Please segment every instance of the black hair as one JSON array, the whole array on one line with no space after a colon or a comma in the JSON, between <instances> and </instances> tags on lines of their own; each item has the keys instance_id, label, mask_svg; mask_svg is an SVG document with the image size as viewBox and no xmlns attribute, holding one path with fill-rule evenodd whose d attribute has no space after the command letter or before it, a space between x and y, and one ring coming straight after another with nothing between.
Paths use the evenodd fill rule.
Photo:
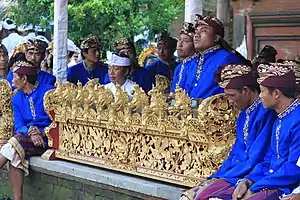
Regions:
<instances>
[{"instance_id":1,"label":"black hair","mask_svg":"<svg viewBox=\"0 0 300 200\"><path fill-rule=\"evenodd\" d=\"M68 53L68 57L71 58L74 54L74 52L73 51L69 51Z\"/></svg>"},{"instance_id":2,"label":"black hair","mask_svg":"<svg viewBox=\"0 0 300 200\"><path fill-rule=\"evenodd\" d=\"M124 53L113 53L121 57L127 58L130 59L130 57Z\"/></svg>"},{"instance_id":3,"label":"black hair","mask_svg":"<svg viewBox=\"0 0 300 200\"><path fill-rule=\"evenodd\" d=\"M288 98L295 98L296 96L296 88L279 88L271 87L267 87L268 91L270 94L277 89L278 90L283 93L283 95L287 97Z\"/></svg>"},{"instance_id":4,"label":"black hair","mask_svg":"<svg viewBox=\"0 0 300 200\"><path fill-rule=\"evenodd\" d=\"M88 53L88 49L82 49L81 52L81 56L84 61L85 58L84 53Z\"/></svg>"},{"instance_id":5,"label":"black hair","mask_svg":"<svg viewBox=\"0 0 300 200\"><path fill-rule=\"evenodd\" d=\"M218 42L216 43L223 49L225 49L233 53L234 54L240 59L241 63L241 64L245 64L246 65L251 66L251 61L250 61L243 56L237 51L230 46L223 38L220 38Z\"/></svg>"},{"instance_id":6,"label":"black hair","mask_svg":"<svg viewBox=\"0 0 300 200\"><path fill-rule=\"evenodd\" d=\"M21 78L25 76L27 77L27 82L34 85L36 83L37 79L37 75L27 75L19 73L17 73L20 78Z\"/></svg>"},{"instance_id":7,"label":"black hair","mask_svg":"<svg viewBox=\"0 0 300 200\"><path fill-rule=\"evenodd\" d=\"M245 87L247 87L253 92L255 92L260 93L260 89L259 84L255 84L257 85L245 85ZM242 88L237 88L236 90L241 93L242 92Z\"/></svg>"}]
</instances>

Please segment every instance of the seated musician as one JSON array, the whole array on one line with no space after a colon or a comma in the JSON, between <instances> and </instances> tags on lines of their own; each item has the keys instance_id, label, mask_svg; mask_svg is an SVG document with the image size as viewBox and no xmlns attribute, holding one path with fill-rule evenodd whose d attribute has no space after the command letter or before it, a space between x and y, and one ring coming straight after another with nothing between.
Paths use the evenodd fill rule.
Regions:
<instances>
[{"instance_id":1,"label":"seated musician","mask_svg":"<svg viewBox=\"0 0 300 200\"><path fill-rule=\"evenodd\" d=\"M295 98L296 84L296 76L290 65L276 63L274 64L261 64L258 66L258 70L260 78L258 80L261 90L260 97L264 106L264 107L273 109L277 112L278 116L273 125L272 131L272 135L268 151L264 157L264 161L256 165L254 169L244 178L240 180L236 186L223 191L219 191L210 196L222 199L231 199L235 200L239 199L258 200L268 199L267 200L279 199L283 194L288 195L292 193L294 189L299 186L300 176L300 167L296 165L300 155L300 117L300 104L299 100Z\"/></svg>"},{"instance_id":2,"label":"seated musician","mask_svg":"<svg viewBox=\"0 0 300 200\"><path fill-rule=\"evenodd\" d=\"M198 57L195 51L193 39L195 32L195 31L194 27L192 23L184 23L184 24L180 32L179 37L177 44L177 53L180 58L181 62L175 69L173 77L172 84L170 91L170 92L174 93L177 85L182 88L185 89L185 80L189 74L185 73L189 70L188 69L198 64Z\"/></svg>"},{"instance_id":3,"label":"seated musician","mask_svg":"<svg viewBox=\"0 0 300 200\"><path fill-rule=\"evenodd\" d=\"M84 85L87 83L89 79L94 79L98 78L99 79L99 83L102 84L106 83L105 81L105 77L107 73L107 67L104 63L100 62L99 63L100 55L100 42L98 37L94 36L91 37L81 42L80 49L81 47L81 55L83 59L83 61L75 65L68 68L67 73L67 81L77 85L78 81L79 81Z\"/></svg>"},{"instance_id":4,"label":"seated musician","mask_svg":"<svg viewBox=\"0 0 300 200\"><path fill-rule=\"evenodd\" d=\"M219 170L200 186L194 188L184 193L181 199L198 199L196 200L205 199L215 191L225 188L234 186L237 182L237 181L245 176L255 167L257 163L261 162L265 153L266 153L271 135L272 125L276 118L276 112L264 108L259 97L259 87L256 80L257 77L248 65L229 65L231 64L222 66L218 69L215 75L215 78L219 84L224 90L230 101L235 107L242 110L237 119L236 128L236 140L227 160L223 163Z\"/></svg>"},{"instance_id":5,"label":"seated musician","mask_svg":"<svg viewBox=\"0 0 300 200\"><path fill-rule=\"evenodd\" d=\"M153 77L151 75L150 71L143 67L139 66L138 61L137 63L136 49L134 45L134 42L128 39L123 39L119 41L118 41L116 45L116 49L118 54L124 54L128 56L131 59L132 63L129 75L128 74L128 79L129 79L136 83L141 87L145 90L143 91L149 92L152 88L153 81Z\"/></svg>"},{"instance_id":6,"label":"seated musician","mask_svg":"<svg viewBox=\"0 0 300 200\"><path fill-rule=\"evenodd\" d=\"M41 84L45 84L54 85L56 81L56 77L49 73L41 70L41 64L46 54L46 50L48 46L48 43L39 39L34 39L36 40L29 40L25 45L25 56L27 61L33 62L37 69L37 79ZM12 84L13 76L13 71L10 71L7 77L7 80ZM15 90L15 86L13 84L12 86L14 91ZM12 55L15 56L16 54ZM21 48L23 47L18 47Z\"/></svg>"},{"instance_id":7,"label":"seated musician","mask_svg":"<svg viewBox=\"0 0 300 200\"><path fill-rule=\"evenodd\" d=\"M111 82L105 85L105 88L111 91L115 97L117 91L116 84L120 85L122 90L128 94L131 99L132 97L132 93L134 89L134 82L128 79L127 76L128 76L131 64L131 61L129 57L125 55L118 55L113 53L108 59L107 64L109 65L108 70L109 78Z\"/></svg>"},{"instance_id":8,"label":"seated musician","mask_svg":"<svg viewBox=\"0 0 300 200\"><path fill-rule=\"evenodd\" d=\"M256 67L261 63L267 63L272 62L272 63L276 62L276 58L277 52L275 48L273 46L269 45L265 45L252 61L252 64L256 66Z\"/></svg>"},{"instance_id":9,"label":"seated musician","mask_svg":"<svg viewBox=\"0 0 300 200\"><path fill-rule=\"evenodd\" d=\"M193 99L201 101L201 100L220 93L223 93L224 90L214 81L214 75L217 70L223 65L233 63L246 63L246 59L236 52L233 53L232 49L228 45L223 38L224 38L224 26L217 18L213 17L196 15L197 17L195 25L194 44L195 50L199 55L196 63L190 66L185 73L188 75L184 81L185 83L183 88L188 94Z\"/></svg>"},{"instance_id":10,"label":"seated musician","mask_svg":"<svg viewBox=\"0 0 300 200\"><path fill-rule=\"evenodd\" d=\"M48 90L53 89L53 86L45 84L40 84L37 80L37 69L35 65L27 60L14 62L13 71L13 82L18 92L13 96L12 101L14 124L14 136L1 148L0 155L0 169L7 163L9 163L9 175L13 190L14 200L22 200L23 176L28 174L28 167L29 156L40 155L45 152L48 146L47 138L44 133L44 128L50 125L51 121L47 114L44 112L43 99L44 95Z\"/></svg>"},{"instance_id":11,"label":"seated musician","mask_svg":"<svg viewBox=\"0 0 300 200\"><path fill-rule=\"evenodd\" d=\"M170 80L174 79L173 78L173 74L176 67L179 63L177 62L176 61L174 56L173 55L176 49L177 41L175 38L169 36L169 34L165 32L163 32L158 35L157 42L157 46L159 58L155 61L144 67L151 72L153 78L153 82L155 82L155 79L156 75L161 75L166 77Z\"/></svg>"},{"instance_id":12,"label":"seated musician","mask_svg":"<svg viewBox=\"0 0 300 200\"><path fill-rule=\"evenodd\" d=\"M8 69L8 63L9 59L8 52L6 48L3 44L0 44L0 78L6 79L6 78L8 71L9 67Z\"/></svg>"}]
</instances>

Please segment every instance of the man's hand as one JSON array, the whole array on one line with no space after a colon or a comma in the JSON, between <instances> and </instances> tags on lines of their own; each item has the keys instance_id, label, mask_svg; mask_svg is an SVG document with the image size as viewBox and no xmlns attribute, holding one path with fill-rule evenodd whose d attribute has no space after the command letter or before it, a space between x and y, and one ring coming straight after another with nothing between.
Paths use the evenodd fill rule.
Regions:
<instances>
[{"instance_id":1,"label":"man's hand","mask_svg":"<svg viewBox=\"0 0 300 200\"><path fill-rule=\"evenodd\" d=\"M30 126L29 129L28 133L30 136L34 135L38 135L42 136L42 134L39 129L35 126Z\"/></svg>"},{"instance_id":2,"label":"man's hand","mask_svg":"<svg viewBox=\"0 0 300 200\"><path fill-rule=\"evenodd\" d=\"M41 136L39 135L31 135L30 138L31 136L31 140L35 146L40 147L41 147L45 148L45 144Z\"/></svg>"},{"instance_id":3,"label":"man's hand","mask_svg":"<svg viewBox=\"0 0 300 200\"><path fill-rule=\"evenodd\" d=\"M238 185L234 191L233 195L232 196L232 200L236 200L240 199L247 193L248 189L248 187L253 183L249 181L251 180L245 179L241 181Z\"/></svg>"},{"instance_id":4,"label":"man's hand","mask_svg":"<svg viewBox=\"0 0 300 200\"><path fill-rule=\"evenodd\" d=\"M242 199L246 199L245 200L251 197L254 193L253 191L252 193L252 191L248 189L246 193L243 197Z\"/></svg>"},{"instance_id":5,"label":"man's hand","mask_svg":"<svg viewBox=\"0 0 300 200\"><path fill-rule=\"evenodd\" d=\"M284 200L300 200L300 194L291 194L293 195L289 195L281 199Z\"/></svg>"},{"instance_id":6,"label":"man's hand","mask_svg":"<svg viewBox=\"0 0 300 200\"><path fill-rule=\"evenodd\" d=\"M217 178L213 178L208 180L207 180L203 182L203 186L207 186L212 184L213 183L218 180Z\"/></svg>"}]
</instances>

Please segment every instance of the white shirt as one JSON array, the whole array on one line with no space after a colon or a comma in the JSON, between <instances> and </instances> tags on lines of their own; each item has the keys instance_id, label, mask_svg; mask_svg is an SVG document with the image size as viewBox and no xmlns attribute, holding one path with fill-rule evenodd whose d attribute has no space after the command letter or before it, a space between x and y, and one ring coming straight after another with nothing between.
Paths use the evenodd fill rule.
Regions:
<instances>
[{"instance_id":1,"label":"white shirt","mask_svg":"<svg viewBox=\"0 0 300 200\"><path fill-rule=\"evenodd\" d=\"M70 61L67 65L68 67L68 68L77 64L76 62L72 57Z\"/></svg>"},{"instance_id":2,"label":"white shirt","mask_svg":"<svg viewBox=\"0 0 300 200\"><path fill-rule=\"evenodd\" d=\"M132 93L134 90L134 82L128 79L127 79L123 85L122 84L121 89L129 95L130 99L130 101L133 97ZM112 92L115 98L116 92L116 88L115 84L111 82L111 83L106 84L104 87Z\"/></svg>"},{"instance_id":3,"label":"white shirt","mask_svg":"<svg viewBox=\"0 0 300 200\"><path fill-rule=\"evenodd\" d=\"M12 33L7 36L7 37L2 40L2 44L7 48L7 50L10 58L12 56L14 48L23 43L26 43L27 41L28 40L24 37L19 35L20 34L14 33Z\"/></svg>"},{"instance_id":4,"label":"white shirt","mask_svg":"<svg viewBox=\"0 0 300 200\"><path fill-rule=\"evenodd\" d=\"M36 34L34 32L30 32L30 34L29 32L27 36L25 36L27 40L34 40L36 38Z\"/></svg>"}]
</instances>

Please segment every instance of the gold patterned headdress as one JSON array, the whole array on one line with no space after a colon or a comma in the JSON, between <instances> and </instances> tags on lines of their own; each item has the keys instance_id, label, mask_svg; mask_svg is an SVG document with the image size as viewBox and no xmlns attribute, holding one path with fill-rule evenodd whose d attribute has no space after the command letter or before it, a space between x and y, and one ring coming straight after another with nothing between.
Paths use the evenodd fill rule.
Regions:
<instances>
[{"instance_id":1,"label":"gold patterned headdress","mask_svg":"<svg viewBox=\"0 0 300 200\"><path fill-rule=\"evenodd\" d=\"M147 48L143 49L143 50L140 55L139 58L139 64L140 66L144 66L145 65L144 61L145 63L146 58L148 58L148 56L153 55L153 57L158 57L158 54L157 50L153 45L149 45Z\"/></svg>"},{"instance_id":2,"label":"gold patterned headdress","mask_svg":"<svg viewBox=\"0 0 300 200\"><path fill-rule=\"evenodd\" d=\"M180 31L180 34L185 34L193 38L193 37L195 33L195 29L193 24L191 23L185 22L183 25L183 26Z\"/></svg>"},{"instance_id":3,"label":"gold patterned headdress","mask_svg":"<svg viewBox=\"0 0 300 200\"><path fill-rule=\"evenodd\" d=\"M28 75L36 75L37 73L37 69L34 64L28 61L20 60L21 61L16 61L13 66L12 70L14 71L12 72Z\"/></svg>"},{"instance_id":4,"label":"gold patterned headdress","mask_svg":"<svg viewBox=\"0 0 300 200\"><path fill-rule=\"evenodd\" d=\"M92 36L90 37L85 40L81 42L80 48L83 49L98 48L100 47L100 41L98 37L96 36Z\"/></svg>"},{"instance_id":5,"label":"gold patterned headdress","mask_svg":"<svg viewBox=\"0 0 300 200\"><path fill-rule=\"evenodd\" d=\"M296 77L294 69L296 68L295 64L289 63L291 64L283 63L269 63L265 64L260 64L258 67L258 72L259 76L258 80L257 80L259 84L264 86L266 87L291 88L295 88L296 86Z\"/></svg>"},{"instance_id":6,"label":"gold patterned headdress","mask_svg":"<svg viewBox=\"0 0 300 200\"><path fill-rule=\"evenodd\" d=\"M130 39L124 38L122 38L116 42L115 47L117 51L118 52L124 49L131 48L135 50L134 44Z\"/></svg>"},{"instance_id":7,"label":"gold patterned headdress","mask_svg":"<svg viewBox=\"0 0 300 200\"><path fill-rule=\"evenodd\" d=\"M254 74L250 66L244 65L234 64L230 64L228 65L224 65L218 69L216 73L215 74L215 79L222 88L230 89L234 89L241 88L245 86L255 85L257 84L256 79L255 72Z\"/></svg>"},{"instance_id":8,"label":"gold patterned headdress","mask_svg":"<svg viewBox=\"0 0 300 200\"><path fill-rule=\"evenodd\" d=\"M53 46L54 42L52 41L51 41L48 48L46 49L50 52L49 53L53 55L53 48L54 50Z\"/></svg>"},{"instance_id":9,"label":"gold patterned headdress","mask_svg":"<svg viewBox=\"0 0 300 200\"><path fill-rule=\"evenodd\" d=\"M26 48L27 52L29 50L35 50L40 52L44 52L42 53L46 52L47 46L48 48L48 43L47 43L44 41L42 41L37 39L35 40L29 40L26 44Z\"/></svg>"},{"instance_id":10,"label":"gold patterned headdress","mask_svg":"<svg viewBox=\"0 0 300 200\"><path fill-rule=\"evenodd\" d=\"M168 36L170 35L166 32L160 32L157 36L157 47L160 48L160 46L167 46L171 49L175 51L176 50L177 40L175 38Z\"/></svg>"},{"instance_id":11,"label":"gold patterned headdress","mask_svg":"<svg viewBox=\"0 0 300 200\"><path fill-rule=\"evenodd\" d=\"M294 72L296 77L296 86L298 91L300 92L300 59L299 62L297 57L295 57L295 60L284 60L282 63L289 66Z\"/></svg>"},{"instance_id":12,"label":"gold patterned headdress","mask_svg":"<svg viewBox=\"0 0 300 200\"><path fill-rule=\"evenodd\" d=\"M24 44L21 44L14 48L13 52L13 56L14 56L19 53L25 53L26 49L26 43L22 43Z\"/></svg>"},{"instance_id":13,"label":"gold patterned headdress","mask_svg":"<svg viewBox=\"0 0 300 200\"><path fill-rule=\"evenodd\" d=\"M207 16L203 16L199 14L196 14L195 27L196 28L200 25L207 25L212 27L217 35L218 35L222 38L224 38L224 26L223 24L218 18L214 17Z\"/></svg>"}]
</instances>

